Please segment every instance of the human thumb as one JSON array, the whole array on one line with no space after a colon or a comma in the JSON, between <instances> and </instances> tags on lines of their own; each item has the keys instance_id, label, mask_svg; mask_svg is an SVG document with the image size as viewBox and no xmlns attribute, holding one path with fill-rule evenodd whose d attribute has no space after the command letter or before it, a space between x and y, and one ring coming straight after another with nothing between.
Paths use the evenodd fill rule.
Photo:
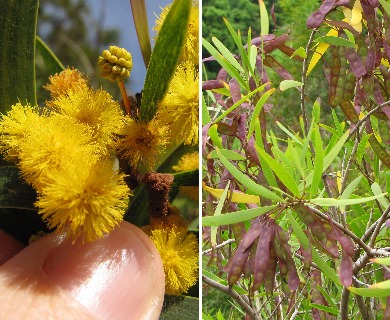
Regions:
<instances>
[{"instance_id":1,"label":"human thumb","mask_svg":"<svg viewBox=\"0 0 390 320\"><path fill-rule=\"evenodd\" d=\"M52 234L43 237L21 251L1 266L0 271L0 319L146 319L158 319L161 309L164 296L164 272L161 260L155 247L146 235L138 228L126 222L123 223L104 238L92 243L83 243L77 240L74 244L62 235Z\"/></svg>"}]
</instances>

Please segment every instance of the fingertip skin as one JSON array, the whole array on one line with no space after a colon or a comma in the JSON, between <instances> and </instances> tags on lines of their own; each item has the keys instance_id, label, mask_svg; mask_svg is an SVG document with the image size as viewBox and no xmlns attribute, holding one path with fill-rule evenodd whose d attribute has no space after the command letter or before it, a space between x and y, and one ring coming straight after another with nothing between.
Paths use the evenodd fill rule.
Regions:
<instances>
[{"instance_id":1,"label":"fingertip skin","mask_svg":"<svg viewBox=\"0 0 390 320\"><path fill-rule=\"evenodd\" d=\"M0 230L0 266L7 261L24 248L23 244L6 233L4 231Z\"/></svg>"},{"instance_id":2,"label":"fingertip skin","mask_svg":"<svg viewBox=\"0 0 390 320\"><path fill-rule=\"evenodd\" d=\"M0 286L5 289L0 290L0 305L8 307L0 309L0 319L35 319L34 314L39 311L38 319L74 319L98 319L158 319L160 314L164 297L164 272L161 260L156 248L147 236L138 228L126 222L122 222L121 225L104 238L92 243L82 243L78 240L74 244L62 235L51 234L37 241L16 255L0 267ZM8 317L9 312L13 312L14 317Z\"/></svg>"}]
</instances>

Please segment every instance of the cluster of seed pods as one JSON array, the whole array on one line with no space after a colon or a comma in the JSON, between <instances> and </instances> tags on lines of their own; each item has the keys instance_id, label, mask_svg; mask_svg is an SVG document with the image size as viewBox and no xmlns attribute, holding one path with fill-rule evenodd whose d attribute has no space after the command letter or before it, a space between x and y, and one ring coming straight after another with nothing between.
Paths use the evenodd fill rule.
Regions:
<instances>
[{"instance_id":1,"label":"cluster of seed pods","mask_svg":"<svg viewBox=\"0 0 390 320\"><path fill-rule=\"evenodd\" d=\"M300 202L299 204L295 204L293 208L302 222L307 226L310 232L309 236L314 246L332 258L339 258L339 248L337 243L340 243L342 254L340 265L340 279L342 284L349 287L352 283L352 264L353 266L352 258L354 255L354 244L344 233L327 221L321 220L310 208Z\"/></svg>"},{"instance_id":2,"label":"cluster of seed pods","mask_svg":"<svg viewBox=\"0 0 390 320\"><path fill-rule=\"evenodd\" d=\"M286 292L297 289L300 282L289 244L287 235L280 226L278 226L274 220L266 216L262 216L255 219L246 233L240 242L234 254L225 267L225 271L227 272L229 285L233 285L241 278L243 274L249 275L253 274L253 279L252 292L258 290L263 283L266 291L269 295L273 293L276 272L279 265L279 274L283 280L281 281L282 289Z\"/></svg>"},{"instance_id":3,"label":"cluster of seed pods","mask_svg":"<svg viewBox=\"0 0 390 320\"><path fill-rule=\"evenodd\" d=\"M360 68L358 68L358 63L356 58L361 59L357 56L356 51L347 51L344 47L331 45L330 50L332 56L331 61L330 83L329 90L329 104L333 107L340 106L346 117L353 123L357 123L359 119L358 115L352 103L355 94L356 78L355 73L360 72ZM349 66L351 66L354 65L355 72L351 72ZM348 65L347 54L349 58L349 63Z\"/></svg>"}]
</instances>

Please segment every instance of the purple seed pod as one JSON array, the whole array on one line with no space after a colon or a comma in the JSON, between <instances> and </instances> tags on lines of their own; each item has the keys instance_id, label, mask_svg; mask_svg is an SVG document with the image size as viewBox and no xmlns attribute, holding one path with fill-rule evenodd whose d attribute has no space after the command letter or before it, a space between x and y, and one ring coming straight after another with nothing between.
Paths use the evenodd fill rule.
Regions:
<instances>
[{"instance_id":1,"label":"purple seed pod","mask_svg":"<svg viewBox=\"0 0 390 320\"><path fill-rule=\"evenodd\" d=\"M265 223L264 226L259 236L259 240L257 244L256 256L255 257L254 280L252 290L255 291L259 289L262 283L268 268L269 260L269 254L270 242L271 232L270 227Z\"/></svg>"},{"instance_id":2,"label":"purple seed pod","mask_svg":"<svg viewBox=\"0 0 390 320\"><path fill-rule=\"evenodd\" d=\"M291 290L294 291L299 287L300 281L297 271L295 263L292 257L292 253L290 247L287 242L284 245L284 249L287 253L286 258L287 256L286 262L288 270L288 284Z\"/></svg>"},{"instance_id":3,"label":"purple seed pod","mask_svg":"<svg viewBox=\"0 0 390 320\"><path fill-rule=\"evenodd\" d=\"M257 87L257 85L252 76L251 78L250 76L249 81L249 86L251 91L254 91Z\"/></svg>"},{"instance_id":4,"label":"purple seed pod","mask_svg":"<svg viewBox=\"0 0 390 320\"><path fill-rule=\"evenodd\" d=\"M266 55L267 54L278 48L286 42L288 37L288 34L284 34L272 40L265 46L264 47L263 51Z\"/></svg>"},{"instance_id":5,"label":"purple seed pod","mask_svg":"<svg viewBox=\"0 0 390 320\"><path fill-rule=\"evenodd\" d=\"M350 4L350 0L338 0L337 2L336 0L335 7L338 6L349 6Z\"/></svg>"},{"instance_id":6,"label":"purple seed pod","mask_svg":"<svg viewBox=\"0 0 390 320\"><path fill-rule=\"evenodd\" d=\"M356 78L360 78L361 77L367 73L364 66L362 61L357 53L355 49L349 47L345 49L345 54L350 64L350 67Z\"/></svg>"},{"instance_id":7,"label":"purple seed pod","mask_svg":"<svg viewBox=\"0 0 390 320\"><path fill-rule=\"evenodd\" d=\"M261 78L262 83L266 83L269 82L269 78L265 68L263 64L263 60L262 60L261 56L257 56L256 58L256 62L255 64L259 74ZM270 88L270 84L267 84L265 87L266 90L269 90Z\"/></svg>"},{"instance_id":8,"label":"purple seed pod","mask_svg":"<svg viewBox=\"0 0 390 320\"><path fill-rule=\"evenodd\" d=\"M379 6L380 4L378 0L368 0L369 4L370 3L373 8L375 8Z\"/></svg>"},{"instance_id":9,"label":"purple seed pod","mask_svg":"<svg viewBox=\"0 0 390 320\"><path fill-rule=\"evenodd\" d=\"M217 125L217 131L221 134L229 136L231 136L235 137L238 129L233 126L227 124L223 122L218 122Z\"/></svg>"},{"instance_id":10,"label":"purple seed pod","mask_svg":"<svg viewBox=\"0 0 390 320\"><path fill-rule=\"evenodd\" d=\"M257 166L261 166L257 151L255 147L255 141L253 136L251 136L251 137L247 144L245 148L245 152L246 154Z\"/></svg>"},{"instance_id":11,"label":"purple seed pod","mask_svg":"<svg viewBox=\"0 0 390 320\"><path fill-rule=\"evenodd\" d=\"M332 45L331 47L330 45L331 59L329 85L329 103L332 107L336 107L339 103L339 99L335 100L337 86L340 73L341 64L340 53L337 47Z\"/></svg>"},{"instance_id":12,"label":"purple seed pod","mask_svg":"<svg viewBox=\"0 0 390 320\"><path fill-rule=\"evenodd\" d=\"M238 119L237 132L237 136L241 141L245 141L247 133L246 126L247 114L241 114L239 118Z\"/></svg>"},{"instance_id":13,"label":"purple seed pod","mask_svg":"<svg viewBox=\"0 0 390 320\"><path fill-rule=\"evenodd\" d=\"M293 78L291 74L274 58L270 55L266 55L265 57L264 64L269 67L273 69L280 77L286 80L293 80Z\"/></svg>"},{"instance_id":14,"label":"purple seed pod","mask_svg":"<svg viewBox=\"0 0 390 320\"><path fill-rule=\"evenodd\" d=\"M352 241L341 231L335 227L333 225L332 230L333 231L328 233L328 237L329 237L339 242L341 246L350 257L353 257L354 255L354 245Z\"/></svg>"},{"instance_id":15,"label":"purple seed pod","mask_svg":"<svg viewBox=\"0 0 390 320\"><path fill-rule=\"evenodd\" d=\"M263 42L263 47L264 45L264 44L271 41L275 39L275 35L271 34L267 34L269 35L259 36L261 37L256 37L251 40L251 45L260 46L261 46ZM244 45L245 50L247 47L247 45Z\"/></svg>"},{"instance_id":16,"label":"purple seed pod","mask_svg":"<svg viewBox=\"0 0 390 320\"><path fill-rule=\"evenodd\" d=\"M236 79L235 78L231 78L229 82L229 90L234 103L235 103L241 99L241 96L240 87Z\"/></svg>"},{"instance_id":17,"label":"purple seed pod","mask_svg":"<svg viewBox=\"0 0 390 320\"><path fill-rule=\"evenodd\" d=\"M343 285L347 287L352 285L353 265L353 263L351 258L343 249L342 251L342 255L339 274L340 276L340 280L342 284Z\"/></svg>"},{"instance_id":18,"label":"purple seed pod","mask_svg":"<svg viewBox=\"0 0 390 320\"><path fill-rule=\"evenodd\" d=\"M268 296L270 296L273 294L273 290L275 281L275 277L277 264L277 259L272 240L270 243L269 254L269 265L266 272L264 279L264 284L265 290Z\"/></svg>"},{"instance_id":19,"label":"purple seed pod","mask_svg":"<svg viewBox=\"0 0 390 320\"><path fill-rule=\"evenodd\" d=\"M229 108L226 102L222 100L218 99L217 102L217 103L223 107L224 109L228 109ZM219 93L218 95L220 95Z\"/></svg>"},{"instance_id":20,"label":"purple seed pod","mask_svg":"<svg viewBox=\"0 0 390 320\"><path fill-rule=\"evenodd\" d=\"M222 83L218 80L207 80L202 82L202 90L210 90L222 88L224 87Z\"/></svg>"},{"instance_id":21,"label":"purple seed pod","mask_svg":"<svg viewBox=\"0 0 390 320\"><path fill-rule=\"evenodd\" d=\"M228 282L230 286L234 285L239 279L241 276L243 272L247 262L250 250L242 250L238 247L234 255L229 261L227 265L225 266L224 271L227 272L228 276Z\"/></svg>"},{"instance_id":22,"label":"purple seed pod","mask_svg":"<svg viewBox=\"0 0 390 320\"><path fill-rule=\"evenodd\" d=\"M331 11L336 1L337 0L324 0L322 4L319 9L310 15L306 22L307 28L312 29L319 27L328 13Z\"/></svg>"},{"instance_id":23,"label":"purple seed pod","mask_svg":"<svg viewBox=\"0 0 390 320\"><path fill-rule=\"evenodd\" d=\"M291 57L296 50L284 44L278 47L279 50L289 57ZM296 55L292 58L298 61L303 62L304 59L300 56L298 55Z\"/></svg>"}]
</instances>

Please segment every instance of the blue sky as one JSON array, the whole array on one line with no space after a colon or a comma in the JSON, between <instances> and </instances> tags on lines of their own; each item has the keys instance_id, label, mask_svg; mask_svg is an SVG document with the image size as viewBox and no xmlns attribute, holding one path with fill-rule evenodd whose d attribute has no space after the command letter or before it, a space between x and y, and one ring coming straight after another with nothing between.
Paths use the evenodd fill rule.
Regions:
<instances>
[{"instance_id":1,"label":"blue sky","mask_svg":"<svg viewBox=\"0 0 390 320\"><path fill-rule=\"evenodd\" d=\"M113 27L121 30L121 36L120 43L112 43L112 45L117 45L125 48L132 54L133 60L133 68L131 74L132 81L126 85L129 94L133 94L142 90L146 71L141 52L139 48L137 37L133 21L131 9L130 0L87 0L87 2L91 8L91 12L96 19L98 19L102 11L105 13L102 27ZM155 23L156 18L155 14L159 15L162 8L172 2L172 0L147 0L145 1L148 14L148 21L151 41L155 35L152 29Z\"/></svg>"}]
</instances>

